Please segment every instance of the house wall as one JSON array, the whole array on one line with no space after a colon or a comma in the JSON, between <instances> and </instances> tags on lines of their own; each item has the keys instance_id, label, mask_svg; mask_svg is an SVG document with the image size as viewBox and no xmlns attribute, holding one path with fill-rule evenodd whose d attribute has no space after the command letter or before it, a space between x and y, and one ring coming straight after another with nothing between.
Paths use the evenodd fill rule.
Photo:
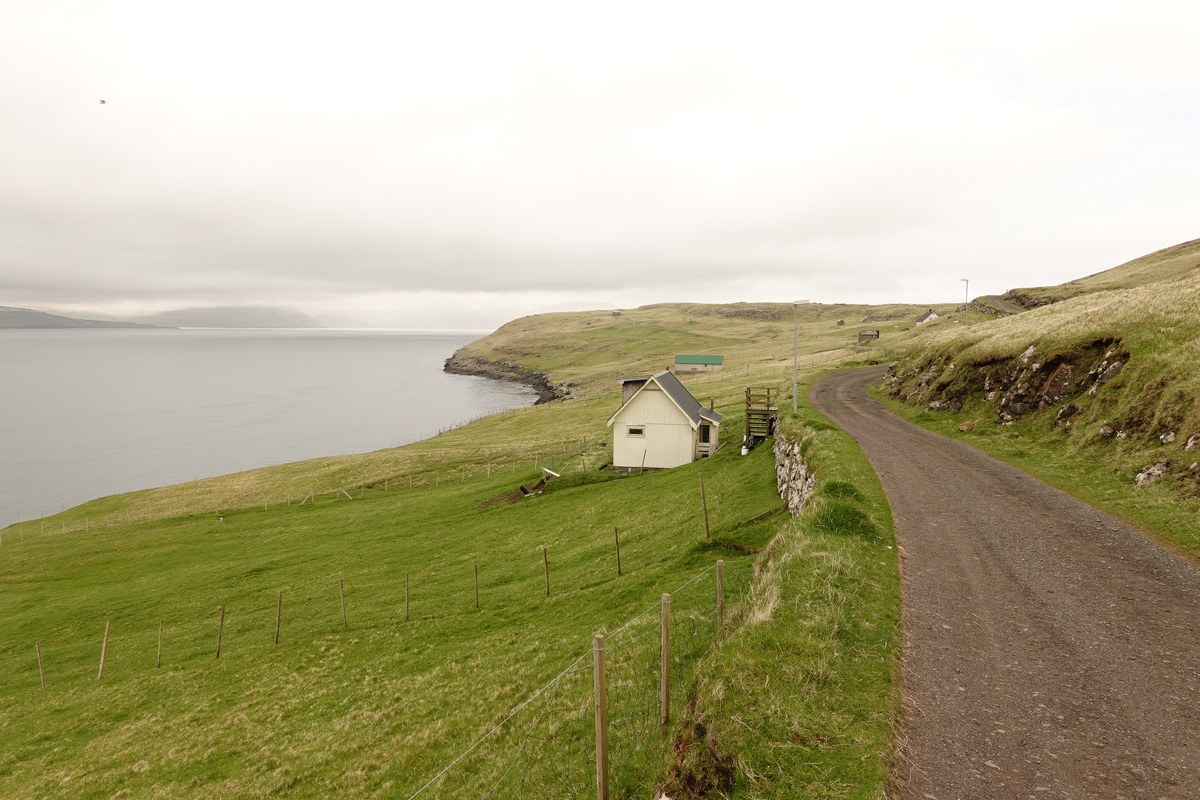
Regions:
<instances>
[{"instance_id":1,"label":"house wall","mask_svg":"<svg viewBox=\"0 0 1200 800\"><path fill-rule=\"evenodd\" d=\"M618 468L637 468L641 466L644 452L646 468L667 468L693 462L696 448L696 435L687 418L663 391L654 384L648 384L641 393L624 407L613 422L614 453L614 466ZM644 427L645 437L632 437L627 434L630 427Z\"/></svg>"},{"instance_id":2,"label":"house wall","mask_svg":"<svg viewBox=\"0 0 1200 800\"><path fill-rule=\"evenodd\" d=\"M719 371L723 368L723 364L684 364L676 363L673 370L677 373L684 373L707 372Z\"/></svg>"}]
</instances>

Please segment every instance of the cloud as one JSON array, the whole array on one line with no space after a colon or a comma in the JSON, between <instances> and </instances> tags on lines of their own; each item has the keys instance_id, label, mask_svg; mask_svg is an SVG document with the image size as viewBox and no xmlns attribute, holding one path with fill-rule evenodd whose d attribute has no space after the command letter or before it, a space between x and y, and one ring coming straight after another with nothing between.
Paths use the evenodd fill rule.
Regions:
<instances>
[{"instance_id":1,"label":"cloud","mask_svg":"<svg viewBox=\"0 0 1200 800\"><path fill-rule=\"evenodd\" d=\"M995 9L952 3L751 4L613 3L601 9L549 2L343 3L215 2L191 6L148 2L72 3L54 0L12 4L0 34L0 303L308 302L344 312L442 297L441 317L468 324L485 311L595 298L687 299L723 286L758 291L759 299L938 300L957 293L959 276L988 291L1069 279L1196 235L1198 158L1193 151L1200 123L1200 12L1179 2L1141 4L1135 17L1083 3L1018 3Z\"/></svg>"}]
</instances>

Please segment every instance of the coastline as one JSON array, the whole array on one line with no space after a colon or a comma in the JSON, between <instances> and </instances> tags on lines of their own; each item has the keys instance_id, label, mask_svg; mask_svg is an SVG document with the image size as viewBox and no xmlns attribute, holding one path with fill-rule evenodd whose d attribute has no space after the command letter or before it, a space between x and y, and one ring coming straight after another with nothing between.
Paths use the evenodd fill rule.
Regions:
<instances>
[{"instance_id":1,"label":"coastline","mask_svg":"<svg viewBox=\"0 0 1200 800\"><path fill-rule=\"evenodd\" d=\"M490 361L482 357L466 355L465 348L461 348L444 361L443 371L447 373L476 376L523 384L531 387L540 394L534 406L565 399L567 395L562 392L551 383L548 375L502 359Z\"/></svg>"}]
</instances>

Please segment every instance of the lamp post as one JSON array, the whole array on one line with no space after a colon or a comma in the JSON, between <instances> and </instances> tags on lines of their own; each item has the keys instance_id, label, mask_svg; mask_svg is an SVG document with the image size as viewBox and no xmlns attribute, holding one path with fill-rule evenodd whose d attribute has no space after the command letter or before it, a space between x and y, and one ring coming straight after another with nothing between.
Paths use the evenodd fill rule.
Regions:
<instances>
[{"instance_id":1,"label":"lamp post","mask_svg":"<svg viewBox=\"0 0 1200 800\"><path fill-rule=\"evenodd\" d=\"M807 304L809 300L797 300L792 302L794 313L794 341L793 364L793 415L797 414L797 376L798 368L797 364L798 360L798 306L801 304Z\"/></svg>"},{"instance_id":2,"label":"lamp post","mask_svg":"<svg viewBox=\"0 0 1200 800\"><path fill-rule=\"evenodd\" d=\"M964 278L959 280L965 283L964 290L964 319L963 317L964 327L968 324L967 318L969 302L969 279Z\"/></svg>"}]
</instances>

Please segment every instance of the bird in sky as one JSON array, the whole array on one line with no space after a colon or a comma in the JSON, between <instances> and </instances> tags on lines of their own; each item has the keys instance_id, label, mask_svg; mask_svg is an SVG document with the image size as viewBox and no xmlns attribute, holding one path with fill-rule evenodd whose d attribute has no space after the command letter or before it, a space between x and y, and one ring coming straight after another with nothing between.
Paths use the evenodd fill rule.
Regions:
<instances>
[{"instance_id":1,"label":"bird in sky","mask_svg":"<svg viewBox=\"0 0 1200 800\"><path fill-rule=\"evenodd\" d=\"M100 99L99 102L99 104L106 104L106 100Z\"/></svg>"}]
</instances>

